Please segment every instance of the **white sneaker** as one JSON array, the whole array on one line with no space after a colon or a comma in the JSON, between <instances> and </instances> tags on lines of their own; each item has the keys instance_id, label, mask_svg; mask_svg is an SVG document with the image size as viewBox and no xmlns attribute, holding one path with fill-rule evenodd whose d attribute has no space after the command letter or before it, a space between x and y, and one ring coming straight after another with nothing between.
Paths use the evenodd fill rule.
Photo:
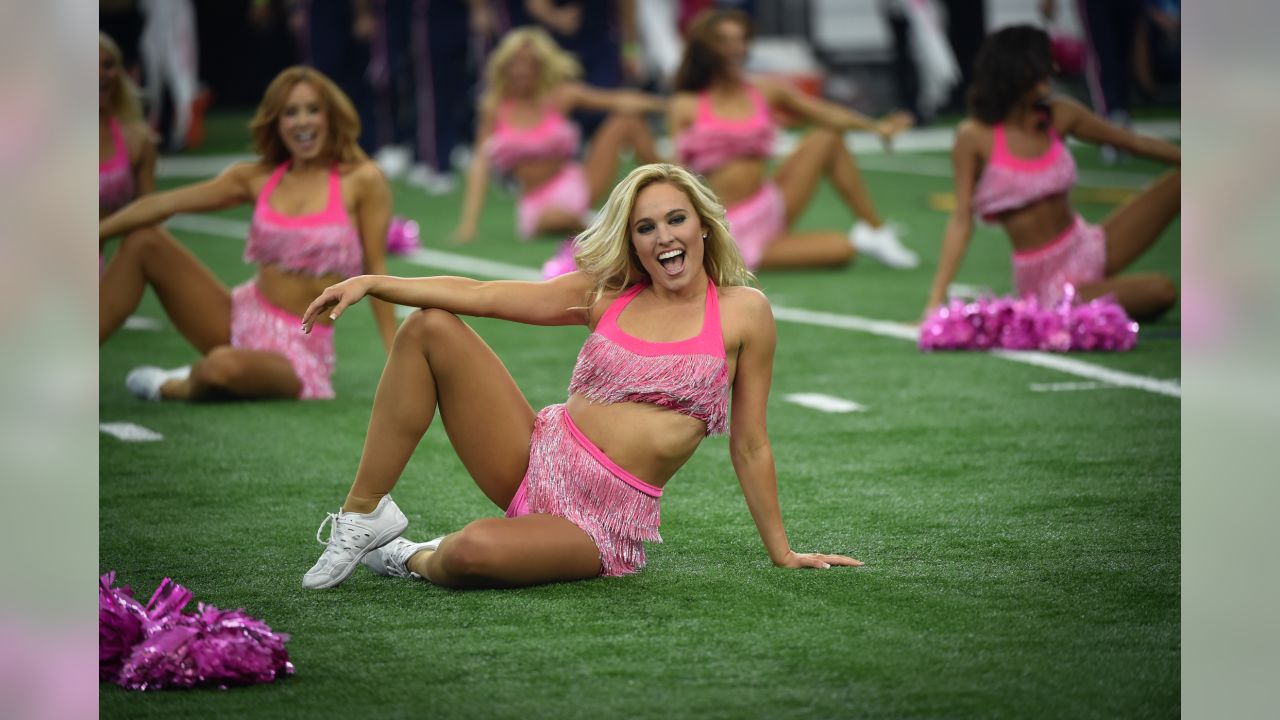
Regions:
<instances>
[{"instance_id":1,"label":"white sneaker","mask_svg":"<svg viewBox=\"0 0 1280 720\"><path fill-rule=\"evenodd\" d=\"M370 552L359 561L377 575L397 577L421 577L407 568L407 561L419 551L426 550L435 551L438 547L444 536L422 543L414 543L402 537L398 537L382 547Z\"/></svg>"},{"instance_id":2,"label":"white sneaker","mask_svg":"<svg viewBox=\"0 0 1280 720\"><path fill-rule=\"evenodd\" d=\"M411 163L411 152L407 147L394 145L382 146L375 154L374 161L388 179L397 179L403 176L409 170Z\"/></svg>"},{"instance_id":3,"label":"white sneaker","mask_svg":"<svg viewBox=\"0 0 1280 720\"><path fill-rule=\"evenodd\" d=\"M167 370L154 366L140 366L131 370L126 377L125 384L129 392L140 399L155 401L161 400L161 388L168 380L184 380L189 377L191 369L190 364L178 368Z\"/></svg>"},{"instance_id":4,"label":"white sneaker","mask_svg":"<svg viewBox=\"0 0 1280 720\"><path fill-rule=\"evenodd\" d=\"M430 195L437 196L453 193L457 186L456 181L451 173L438 173L426 165L420 164L413 167L405 178L409 184L420 187Z\"/></svg>"},{"instance_id":5,"label":"white sneaker","mask_svg":"<svg viewBox=\"0 0 1280 720\"><path fill-rule=\"evenodd\" d=\"M373 512L366 514L347 512L329 513L318 529L316 537L326 548L317 562L303 577L303 588L314 589L330 588L342 583L354 570L363 557L372 551L394 540L407 528L408 520L388 495L383 497ZM319 538L326 523L331 524L331 533L327 543Z\"/></svg>"},{"instance_id":6,"label":"white sneaker","mask_svg":"<svg viewBox=\"0 0 1280 720\"><path fill-rule=\"evenodd\" d=\"M897 228L887 223L878 228L874 228L859 220L849 233L850 240L859 253L872 258L893 269L911 269L919 266L919 258L917 254L904 246L899 239Z\"/></svg>"}]
</instances>

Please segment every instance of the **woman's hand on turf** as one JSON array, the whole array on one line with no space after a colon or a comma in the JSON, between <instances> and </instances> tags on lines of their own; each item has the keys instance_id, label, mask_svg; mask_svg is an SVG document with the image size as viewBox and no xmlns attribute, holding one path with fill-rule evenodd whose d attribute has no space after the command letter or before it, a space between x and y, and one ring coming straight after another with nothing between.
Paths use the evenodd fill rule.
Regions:
<instances>
[{"instance_id":1,"label":"woman's hand on turf","mask_svg":"<svg viewBox=\"0 0 1280 720\"><path fill-rule=\"evenodd\" d=\"M328 314L329 320L337 320L348 307L366 296L371 286L371 276L357 276L326 288L309 306L303 316L302 323L302 332L309 334L316 320L323 314Z\"/></svg>"},{"instance_id":2,"label":"woman's hand on turf","mask_svg":"<svg viewBox=\"0 0 1280 720\"><path fill-rule=\"evenodd\" d=\"M811 568L826 569L836 566L846 566L855 567L864 565L861 561L846 556L840 555L817 553L797 553L793 551L789 551L780 561L775 563L778 567L795 568Z\"/></svg>"}]
</instances>

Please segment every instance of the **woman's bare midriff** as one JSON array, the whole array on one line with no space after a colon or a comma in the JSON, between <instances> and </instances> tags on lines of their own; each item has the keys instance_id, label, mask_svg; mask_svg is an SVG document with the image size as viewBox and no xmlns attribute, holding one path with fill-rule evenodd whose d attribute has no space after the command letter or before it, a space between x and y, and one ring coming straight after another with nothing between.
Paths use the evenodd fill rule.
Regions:
<instances>
[{"instance_id":1,"label":"woman's bare midriff","mask_svg":"<svg viewBox=\"0 0 1280 720\"><path fill-rule=\"evenodd\" d=\"M634 403L594 404L580 394L572 394L565 405L569 416L585 436L616 464L636 477L656 487L663 487L676 472L686 463L705 436L706 426L701 420L650 404Z\"/></svg>"},{"instance_id":2,"label":"woman's bare midriff","mask_svg":"<svg viewBox=\"0 0 1280 720\"><path fill-rule=\"evenodd\" d=\"M724 206L729 207L748 199L758 191L766 179L766 161L762 158L744 157L733 160L717 168L705 176L709 185Z\"/></svg>"},{"instance_id":3,"label":"woman's bare midriff","mask_svg":"<svg viewBox=\"0 0 1280 720\"><path fill-rule=\"evenodd\" d=\"M512 175L520 185L521 192L526 193L536 189L549 181L559 173L567 161L561 158L545 158L528 160L520 163L512 169Z\"/></svg>"},{"instance_id":4,"label":"woman's bare midriff","mask_svg":"<svg viewBox=\"0 0 1280 720\"><path fill-rule=\"evenodd\" d=\"M275 265L260 265L256 277L256 283L260 292L272 304L290 313L301 317L312 302L326 288L339 282L344 279L336 275L316 277L289 272ZM317 318L317 324L328 325L333 323L326 315Z\"/></svg>"},{"instance_id":5,"label":"woman's bare midriff","mask_svg":"<svg viewBox=\"0 0 1280 720\"><path fill-rule=\"evenodd\" d=\"M999 216L999 221L1009 237L1015 252L1024 252L1034 250L1050 243L1067 231L1075 223L1075 213L1067 196L1063 194L1041 199L1021 208L1007 212Z\"/></svg>"}]
</instances>

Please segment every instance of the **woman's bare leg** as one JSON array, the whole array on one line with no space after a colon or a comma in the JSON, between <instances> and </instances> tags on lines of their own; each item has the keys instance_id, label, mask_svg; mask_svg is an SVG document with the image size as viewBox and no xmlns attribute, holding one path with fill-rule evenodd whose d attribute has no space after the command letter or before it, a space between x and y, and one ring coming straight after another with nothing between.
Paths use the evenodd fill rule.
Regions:
<instances>
[{"instance_id":1,"label":"woman's bare leg","mask_svg":"<svg viewBox=\"0 0 1280 720\"><path fill-rule=\"evenodd\" d=\"M484 494L502 509L509 505L527 468L529 445L535 414L501 361L474 331L450 312L432 309L416 311L401 325L377 389L367 436L356 477L342 510L366 514L374 510L383 496L391 491L439 407L444 427L458 456Z\"/></svg>"},{"instance_id":2,"label":"woman's bare leg","mask_svg":"<svg viewBox=\"0 0 1280 720\"><path fill-rule=\"evenodd\" d=\"M297 398L303 388L288 358L276 352L241 348L224 345L213 348L205 357L192 365L190 374L186 379L169 381L161 386L161 398L168 400L183 400L192 401L239 398Z\"/></svg>"},{"instance_id":3,"label":"woman's bare leg","mask_svg":"<svg viewBox=\"0 0 1280 720\"><path fill-rule=\"evenodd\" d=\"M1159 237L1180 211L1180 169L1167 172L1132 200L1114 211L1101 223L1106 232L1107 248L1106 276L1109 278L1123 270L1144 253Z\"/></svg>"},{"instance_id":4,"label":"woman's bare leg","mask_svg":"<svg viewBox=\"0 0 1280 720\"><path fill-rule=\"evenodd\" d=\"M844 143L842 133L820 127L807 133L796 149L778 170L775 177L785 199L787 223L792 224L807 207L822 176L827 176L849 209L861 220L876 229L884 223L876 209L854 159Z\"/></svg>"},{"instance_id":5,"label":"woman's bare leg","mask_svg":"<svg viewBox=\"0 0 1280 720\"><path fill-rule=\"evenodd\" d=\"M435 584L455 588L487 588L520 586L585 579L598 576L601 566L599 550L589 535L567 519L546 514L533 514L514 518L491 518L474 521L458 532L447 536L436 551L422 551L410 557L407 567Z\"/></svg>"},{"instance_id":6,"label":"woman's bare leg","mask_svg":"<svg viewBox=\"0 0 1280 720\"><path fill-rule=\"evenodd\" d=\"M643 117L635 115L615 115L610 116L599 128L592 138L584 166L589 188L590 203L594 205L601 201L613 187L623 149L631 148L638 161L645 164L659 161L653 137Z\"/></svg>"},{"instance_id":7,"label":"woman's bare leg","mask_svg":"<svg viewBox=\"0 0 1280 720\"><path fill-rule=\"evenodd\" d=\"M1178 301L1178 287L1166 276L1159 273L1138 273L1135 274L1111 277L1101 281L1081 285L1079 289L1081 298L1086 301L1109 294L1123 307L1130 316L1139 321L1153 320L1168 310Z\"/></svg>"},{"instance_id":8,"label":"woman's bare leg","mask_svg":"<svg viewBox=\"0 0 1280 720\"><path fill-rule=\"evenodd\" d=\"M202 354L230 341L231 301L229 291L198 259L158 225L133 231L125 237L99 280L100 344L110 337L137 307L148 284L153 287L168 316L182 335Z\"/></svg>"},{"instance_id":9,"label":"woman's bare leg","mask_svg":"<svg viewBox=\"0 0 1280 720\"><path fill-rule=\"evenodd\" d=\"M856 252L845 233L823 231L790 233L771 242L766 248L757 269L770 269L832 267L845 265L852 261Z\"/></svg>"}]
</instances>

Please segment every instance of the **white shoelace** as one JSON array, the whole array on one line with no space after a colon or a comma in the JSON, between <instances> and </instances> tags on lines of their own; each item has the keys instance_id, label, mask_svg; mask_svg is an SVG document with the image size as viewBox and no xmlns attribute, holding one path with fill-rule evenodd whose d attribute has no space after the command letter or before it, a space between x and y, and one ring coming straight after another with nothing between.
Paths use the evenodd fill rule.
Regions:
<instances>
[{"instance_id":1,"label":"white shoelace","mask_svg":"<svg viewBox=\"0 0 1280 720\"><path fill-rule=\"evenodd\" d=\"M340 509L339 513L327 513L325 518L317 529L316 539L320 544L328 546L336 539L342 543L343 527L339 521ZM326 524L329 524L331 529L329 540L321 540L321 534Z\"/></svg>"}]
</instances>

